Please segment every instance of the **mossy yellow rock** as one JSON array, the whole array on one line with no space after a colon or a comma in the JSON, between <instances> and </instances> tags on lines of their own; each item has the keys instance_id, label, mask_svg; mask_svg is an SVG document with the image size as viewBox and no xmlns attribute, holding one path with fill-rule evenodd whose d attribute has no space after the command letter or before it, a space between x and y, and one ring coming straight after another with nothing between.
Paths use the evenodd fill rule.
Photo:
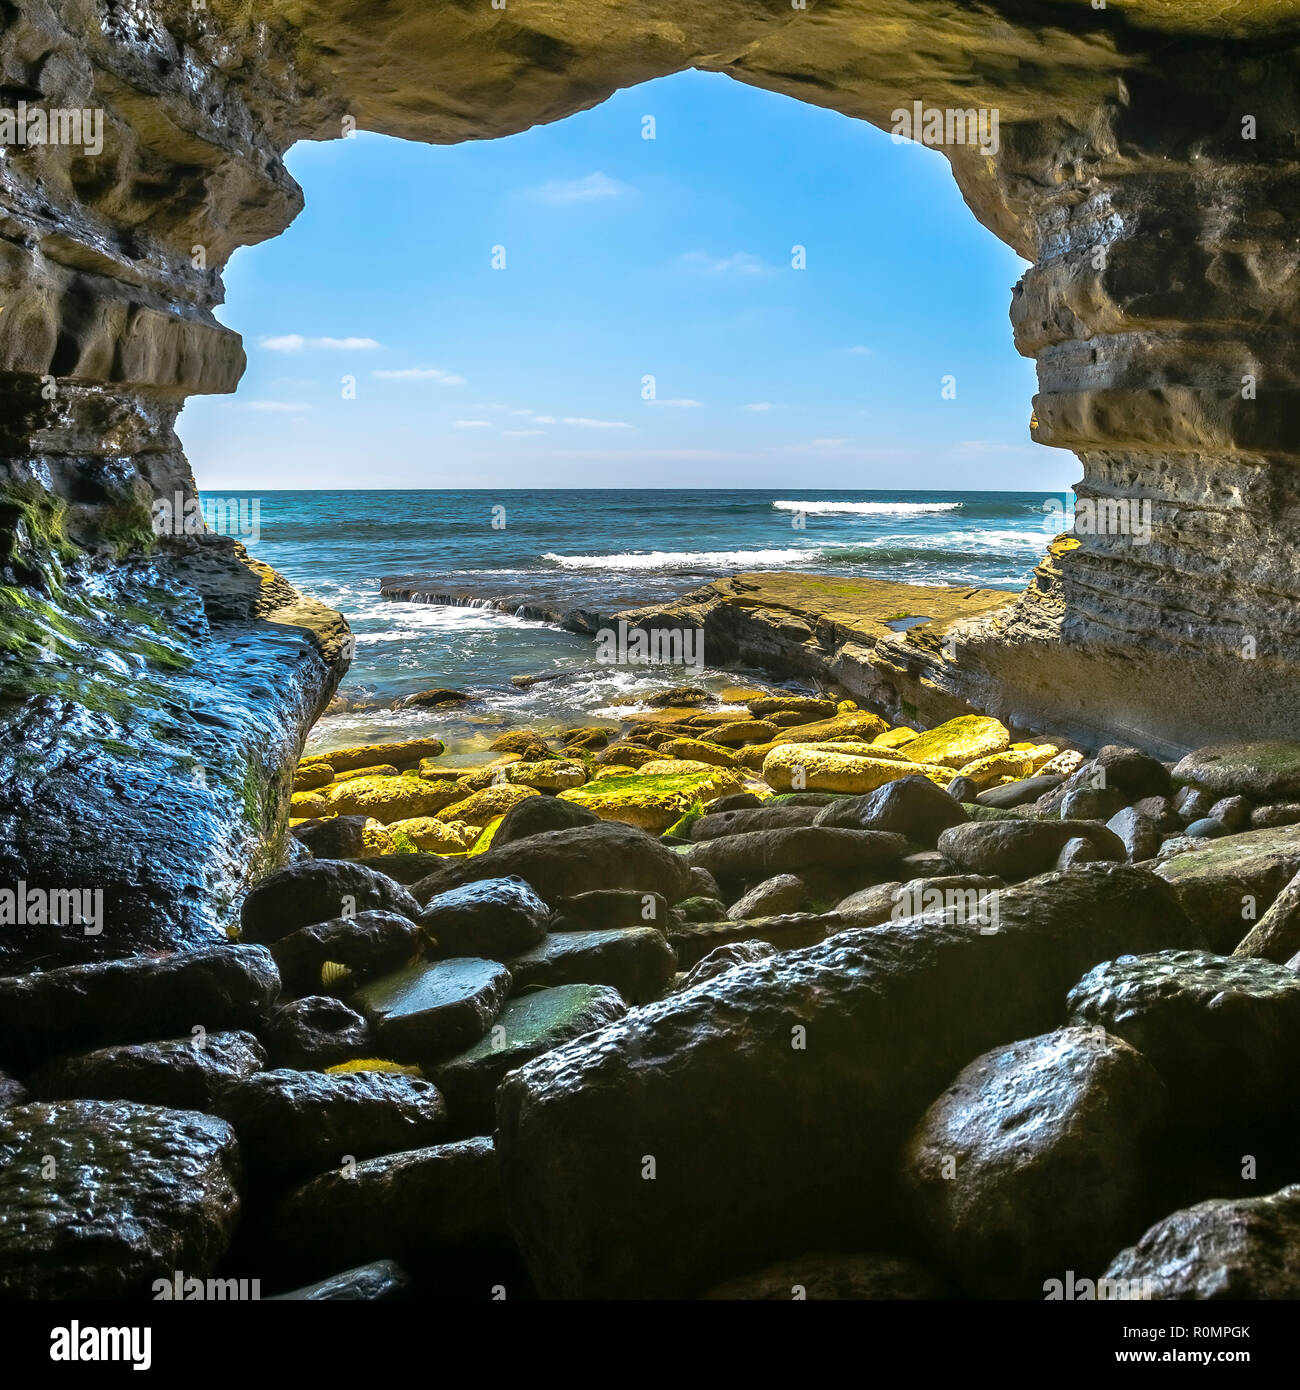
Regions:
<instances>
[{"instance_id":1,"label":"mossy yellow rock","mask_svg":"<svg viewBox=\"0 0 1300 1390\"><path fill-rule=\"evenodd\" d=\"M473 793L463 800L457 801L438 814L439 819L460 821L476 828L482 828L497 816L503 815L520 801L541 794L532 787L502 782Z\"/></svg>"},{"instance_id":2,"label":"mossy yellow rock","mask_svg":"<svg viewBox=\"0 0 1300 1390\"><path fill-rule=\"evenodd\" d=\"M702 740L687 738L668 739L660 744L656 750L663 758L674 759L684 759L715 766L730 767L736 765L736 755L730 750Z\"/></svg>"},{"instance_id":3,"label":"mossy yellow rock","mask_svg":"<svg viewBox=\"0 0 1300 1390\"><path fill-rule=\"evenodd\" d=\"M908 754L918 762L937 763L956 769L978 760L1008 750L1011 741L1009 733L1001 722L989 716L960 716L921 734L906 746Z\"/></svg>"},{"instance_id":4,"label":"mossy yellow rock","mask_svg":"<svg viewBox=\"0 0 1300 1390\"><path fill-rule=\"evenodd\" d=\"M799 726L778 734L773 741L777 744L826 742L852 735L860 736L870 740L887 731L889 726L884 719L872 713L859 711L840 715Z\"/></svg>"},{"instance_id":5,"label":"mossy yellow rock","mask_svg":"<svg viewBox=\"0 0 1300 1390\"><path fill-rule=\"evenodd\" d=\"M293 785L293 792L306 792L329 784L334 778L334 770L332 765L323 762L300 767L294 772Z\"/></svg>"},{"instance_id":6,"label":"mossy yellow rock","mask_svg":"<svg viewBox=\"0 0 1300 1390\"><path fill-rule=\"evenodd\" d=\"M709 766L700 771L681 771L681 763L669 763L672 772L643 775L639 772L628 776L599 778L582 787L560 793L560 798L585 807L602 819L619 821L659 834L680 819L696 801L705 804L741 788L742 780L733 770Z\"/></svg>"},{"instance_id":7,"label":"mossy yellow rock","mask_svg":"<svg viewBox=\"0 0 1300 1390\"><path fill-rule=\"evenodd\" d=\"M978 759L961 767L958 774L973 781L981 791L996 785L1004 778L1016 780L1029 776L1033 768L1033 760L1024 753L1009 750Z\"/></svg>"},{"instance_id":8,"label":"mossy yellow rock","mask_svg":"<svg viewBox=\"0 0 1300 1390\"><path fill-rule=\"evenodd\" d=\"M336 772L383 764L405 765L418 763L423 758L440 756L444 750L443 740L436 738L425 738L336 749L325 753L304 756L298 765L302 768L327 764Z\"/></svg>"},{"instance_id":9,"label":"mossy yellow rock","mask_svg":"<svg viewBox=\"0 0 1300 1390\"><path fill-rule=\"evenodd\" d=\"M663 758L643 765L635 771L642 776L667 776L688 774L706 774L712 771L717 765L696 760Z\"/></svg>"},{"instance_id":10,"label":"mossy yellow rock","mask_svg":"<svg viewBox=\"0 0 1300 1390\"><path fill-rule=\"evenodd\" d=\"M400 845L399 837L405 837L417 850L438 853L458 852L467 849L476 841L478 829L459 819L441 820L435 816L422 816L394 822L385 827L394 843Z\"/></svg>"},{"instance_id":11,"label":"mossy yellow rock","mask_svg":"<svg viewBox=\"0 0 1300 1390\"><path fill-rule=\"evenodd\" d=\"M1058 745L1047 743L1040 744L1028 743L1016 743L1011 745L1010 751L1020 753L1026 756L1031 761L1031 771L1037 772L1053 759L1060 751Z\"/></svg>"},{"instance_id":12,"label":"mossy yellow rock","mask_svg":"<svg viewBox=\"0 0 1300 1390\"><path fill-rule=\"evenodd\" d=\"M923 775L943 786L951 776L950 769L872 755L869 749L864 753L838 751L821 744L793 744L774 748L764 761L762 778L778 792L798 790L864 793L872 791L889 782L913 775Z\"/></svg>"},{"instance_id":13,"label":"mossy yellow rock","mask_svg":"<svg viewBox=\"0 0 1300 1390\"><path fill-rule=\"evenodd\" d=\"M415 774L404 773L396 776L361 778L333 784L317 792L298 794L291 799L291 811L296 815L326 816L331 815L361 815L371 817L385 824L418 816L432 815L468 794L455 783L443 785L428 782Z\"/></svg>"},{"instance_id":14,"label":"mossy yellow rock","mask_svg":"<svg viewBox=\"0 0 1300 1390\"><path fill-rule=\"evenodd\" d=\"M532 762L519 762L506 769L505 778L509 783L528 786L538 790L559 791L582 785L587 781L587 774L582 762L575 760L546 759Z\"/></svg>"},{"instance_id":15,"label":"mossy yellow rock","mask_svg":"<svg viewBox=\"0 0 1300 1390\"><path fill-rule=\"evenodd\" d=\"M879 748L896 749L912 742L919 736L917 731L905 726L898 726L878 736L872 740L873 746Z\"/></svg>"}]
</instances>

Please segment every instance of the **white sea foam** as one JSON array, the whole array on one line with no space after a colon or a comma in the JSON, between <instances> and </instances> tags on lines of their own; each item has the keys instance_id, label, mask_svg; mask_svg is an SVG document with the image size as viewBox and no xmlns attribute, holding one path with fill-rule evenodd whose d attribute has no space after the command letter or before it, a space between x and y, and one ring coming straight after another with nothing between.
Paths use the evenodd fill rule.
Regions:
<instances>
[{"instance_id":1,"label":"white sea foam","mask_svg":"<svg viewBox=\"0 0 1300 1390\"><path fill-rule=\"evenodd\" d=\"M580 570L643 571L698 567L745 569L754 566L773 566L805 564L819 559L822 549L805 547L755 550L713 551L663 551L565 556L549 551L541 558L564 569Z\"/></svg>"},{"instance_id":2,"label":"white sea foam","mask_svg":"<svg viewBox=\"0 0 1300 1390\"><path fill-rule=\"evenodd\" d=\"M772 503L773 510L809 514L907 515L959 511L962 504L955 502L912 503L886 502L815 501L777 500Z\"/></svg>"}]
</instances>

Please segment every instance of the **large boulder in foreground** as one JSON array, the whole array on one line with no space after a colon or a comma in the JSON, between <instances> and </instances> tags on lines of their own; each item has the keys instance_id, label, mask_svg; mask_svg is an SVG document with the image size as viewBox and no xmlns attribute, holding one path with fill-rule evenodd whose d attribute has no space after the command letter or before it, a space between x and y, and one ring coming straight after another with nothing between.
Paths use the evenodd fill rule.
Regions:
<instances>
[{"instance_id":1,"label":"large boulder in foreground","mask_svg":"<svg viewBox=\"0 0 1300 1390\"><path fill-rule=\"evenodd\" d=\"M1042 1297L1045 1281L1072 1269L1090 1275L1142 1227L1154 1145L1168 1108L1165 1090L1153 1066L1131 1046L1096 1029L1067 1028L991 1051L970 1063L924 1114L904 1149L903 1168L925 1235L940 1261L974 1297Z\"/></svg>"},{"instance_id":2,"label":"large boulder in foreground","mask_svg":"<svg viewBox=\"0 0 1300 1390\"><path fill-rule=\"evenodd\" d=\"M151 956L65 967L0 979L0 1058L16 1062L41 1060L55 1053L190 1034L197 1025L209 1033L247 1027L269 1012L281 985L274 961L264 947L229 944L163 956Z\"/></svg>"},{"instance_id":3,"label":"large boulder in foreground","mask_svg":"<svg viewBox=\"0 0 1300 1390\"><path fill-rule=\"evenodd\" d=\"M1158 1070L1174 1102L1174 1120L1182 1126L1201 1129L1234 1126L1248 1152L1250 1139L1264 1129L1294 1122L1296 1077L1300 1074L1300 974L1272 962L1193 951L1172 950L1121 957L1093 968L1067 996L1072 1022L1102 1027L1139 1049Z\"/></svg>"},{"instance_id":4,"label":"large boulder in foreground","mask_svg":"<svg viewBox=\"0 0 1300 1390\"><path fill-rule=\"evenodd\" d=\"M561 901L596 888L625 888L658 893L673 903L688 893L689 869L684 859L643 831L617 822L600 822L533 835L499 847L496 843L483 854L449 864L417 883L412 892L422 903L463 884L495 878L515 876L524 880L553 908Z\"/></svg>"},{"instance_id":5,"label":"large boulder in foreground","mask_svg":"<svg viewBox=\"0 0 1300 1390\"><path fill-rule=\"evenodd\" d=\"M899 1144L925 1107L969 1060L996 1046L1050 1030L1059 1023L1067 991L1090 966L1128 951L1200 944L1198 934L1162 881L1138 869L1089 867L1003 891L996 926L977 928L927 915L871 929L845 931L813 947L745 965L636 1011L593 1036L547 1054L506 1078L498 1097L498 1140L511 1219L541 1292L549 1296L648 1297L693 1295L736 1273L800 1249L870 1247L893 1208L893 1170Z\"/></svg>"},{"instance_id":6,"label":"large boulder in foreground","mask_svg":"<svg viewBox=\"0 0 1300 1390\"><path fill-rule=\"evenodd\" d=\"M233 1131L223 1120L191 1111L120 1102L75 1100L17 1106L0 1111L0 1298L148 1299L155 1279L172 1280L175 1271L202 1277L211 1272L226 1251L239 1210L237 1145Z\"/></svg>"},{"instance_id":7,"label":"large boulder in foreground","mask_svg":"<svg viewBox=\"0 0 1300 1390\"><path fill-rule=\"evenodd\" d=\"M1151 1227L1136 1244L1117 1255L1106 1270L1099 1287L1099 1297L1189 1300L1294 1300L1300 1297L1300 1184L1294 1184L1270 1195L1254 1198L1209 1200L1176 1212Z\"/></svg>"}]
</instances>

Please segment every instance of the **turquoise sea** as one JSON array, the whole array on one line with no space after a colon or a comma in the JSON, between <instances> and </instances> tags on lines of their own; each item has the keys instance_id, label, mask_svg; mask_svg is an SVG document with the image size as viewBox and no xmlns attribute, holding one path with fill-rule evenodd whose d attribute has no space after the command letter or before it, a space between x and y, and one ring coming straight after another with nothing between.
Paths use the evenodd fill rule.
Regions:
<instances>
[{"instance_id":1,"label":"turquoise sea","mask_svg":"<svg viewBox=\"0 0 1300 1390\"><path fill-rule=\"evenodd\" d=\"M269 491L257 495L257 533L248 548L303 590L344 612L357 635L356 658L340 692L354 709L322 719L310 739L315 748L437 731L469 756L503 726L603 722L647 689L681 682L682 670L595 669L591 640L513 612L523 602L608 612L690 591L718 576L746 570L785 570L1019 589L1052 538L1069 524L1070 493L680 490L511 491ZM461 689L476 698L455 712L388 709L398 699L434 685ZM407 576L429 592L468 596L469 603L452 606L391 601L380 596L380 581ZM510 677L559 670L583 674L518 690ZM718 688L734 680L735 673L708 670L703 683ZM511 612L488 606L504 599Z\"/></svg>"}]
</instances>

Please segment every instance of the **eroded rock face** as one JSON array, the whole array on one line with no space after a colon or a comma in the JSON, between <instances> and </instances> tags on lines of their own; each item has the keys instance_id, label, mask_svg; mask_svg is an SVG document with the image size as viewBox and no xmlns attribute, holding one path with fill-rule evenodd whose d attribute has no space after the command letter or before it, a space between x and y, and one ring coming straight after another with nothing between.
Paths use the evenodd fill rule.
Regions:
<instances>
[{"instance_id":1,"label":"eroded rock face","mask_svg":"<svg viewBox=\"0 0 1300 1390\"><path fill-rule=\"evenodd\" d=\"M1165 946L1201 939L1165 885L1140 870L1120 868L1051 876L1001 893L999 925L989 932L929 916L840 934L816 946L740 966L535 1060L506 1079L499 1094L497 1139L513 1226L542 1293L561 1296L690 1296L735 1273L739 1261L755 1269L791 1248L813 1249L876 1237L898 1203L887 1201L898 1145L921 1112L965 1064L989 1048L1056 1027L1068 988L1092 965L1150 941ZM773 1202L773 1192L799 1192L799 1202ZM643 1176L652 1158L656 1177Z\"/></svg>"},{"instance_id":2,"label":"eroded rock face","mask_svg":"<svg viewBox=\"0 0 1300 1390\"><path fill-rule=\"evenodd\" d=\"M223 1120L195 1112L119 1102L76 1100L18 1106L0 1110L0 1293L9 1298L149 1298L154 1279L171 1279L177 1269L199 1277L211 1272L228 1245L240 1207L238 1150L233 1132ZM43 1159L53 1155L52 1176Z\"/></svg>"}]
</instances>

